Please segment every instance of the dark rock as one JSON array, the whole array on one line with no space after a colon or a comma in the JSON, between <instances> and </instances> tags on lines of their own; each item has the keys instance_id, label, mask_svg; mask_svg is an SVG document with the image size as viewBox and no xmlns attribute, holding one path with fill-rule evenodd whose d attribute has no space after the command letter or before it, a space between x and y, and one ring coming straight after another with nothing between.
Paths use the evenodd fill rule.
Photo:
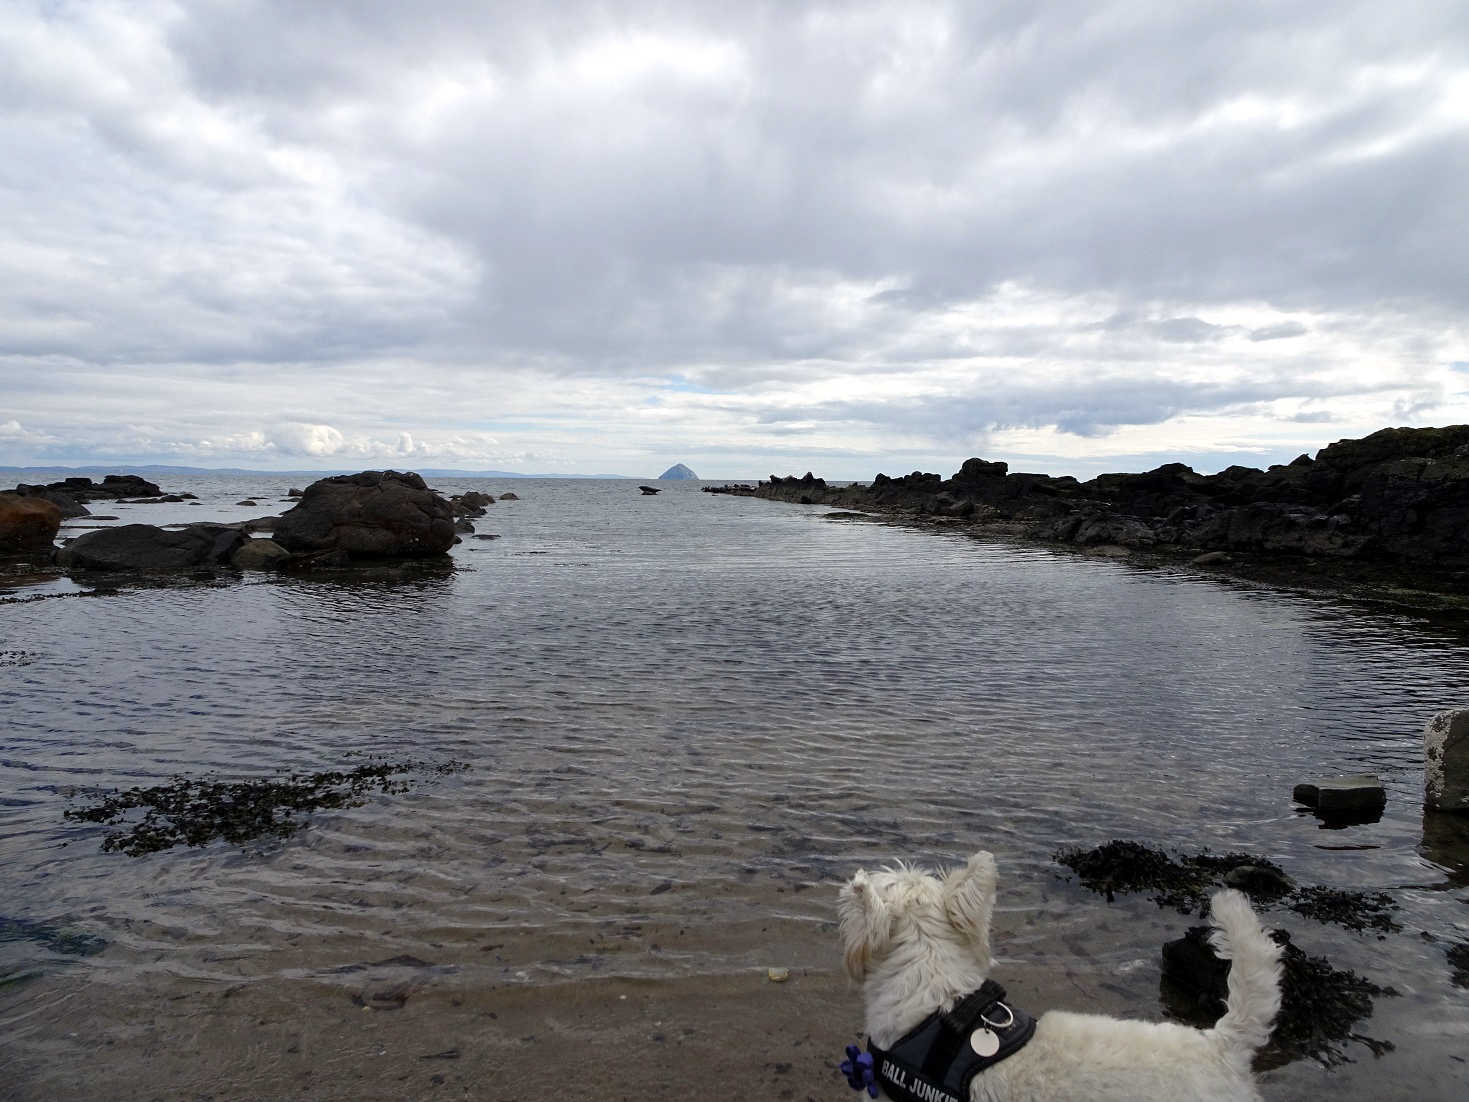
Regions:
<instances>
[{"instance_id":1,"label":"dark rock","mask_svg":"<svg viewBox=\"0 0 1469 1102\"><path fill-rule=\"evenodd\" d=\"M0 553L50 551L58 533L63 511L55 504L42 498L0 492Z\"/></svg>"},{"instance_id":2,"label":"dark rock","mask_svg":"<svg viewBox=\"0 0 1469 1102\"><path fill-rule=\"evenodd\" d=\"M1376 997L1397 994L1348 970L1334 968L1326 958L1310 956L1292 943L1289 933L1277 929L1270 934L1282 949L1281 1007L1266 1047L1257 1057L1257 1065L1271 1068L1299 1058L1311 1058L1330 1066L1349 1061L1341 1046L1346 1041L1359 1041L1376 1053L1393 1047L1390 1042L1376 1041L1354 1032L1355 1023L1371 1015ZM1162 951L1162 999L1172 1016L1198 1028L1210 1028L1224 1012L1230 962L1220 959L1210 943L1208 926L1191 927L1184 937L1165 944Z\"/></svg>"},{"instance_id":3,"label":"dark rock","mask_svg":"<svg viewBox=\"0 0 1469 1102\"><path fill-rule=\"evenodd\" d=\"M465 517L461 517L454 522L454 531L457 533L473 533L475 529L471 521Z\"/></svg>"},{"instance_id":4,"label":"dark rock","mask_svg":"<svg viewBox=\"0 0 1469 1102\"><path fill-rule=\"evenodd\" d=\"M231 565L240 570L280 570L292 558L291 553L271 539L247 539L231 557Z\"/></svg>"},{"instance_id":5,"label":"dark rock","mask_svg":"<svg viewBox=\"0 0 1469 1102\"><path fill-rule=\"evenodd\" d=\"M1224 884L1242 891L1256 900L1281 898L1294 890L1294 883L1279 867L1269 863L1251 863L1238 865L1226 872L1222 879Z\"/></svg>"},{"instance_id":6,"label":"dark rock","mask_svg":"<svg viewBox=\"0 0 1469 1102\"><path fill-rule=\"evenodd\" d=\"M512 501L519 500L519 496L512 492L505 492L500 495L499 500L502 501Z\"/></svg>"},{"instance_id":7,"label":"dark rock","mask_svg":"<svg viewBox=\"0 0 1469 1102\"><path fill-rule=\"evenodd\" d=\"M1201 566L1226 565L1232 561L1230 555L1223 551L1212 551L1199 554L1191 560L1191 564Z\"/></svg>"},{"instance_id":8,"label":"dark rock","mask_svg":"<svg viewBox=\"0 0 1469 1102\"><path fill-rule=\"evenodd\" d=\"M1105 474L1088 481L1009 472L1007 464L971 458L948 481L921 471L895 478L879 473L869 486L832 487L809 472L798 478L773 475L755 489L755 497L1003 525L1003 531L1040 539L1165 549L1199 548L1244 554L1239 570L1262 555L1277 560L1358 560L1382 570L1414 571L1413 583L1465 588L1469 571L1469 424L1435 429L1386 429L1359 440L1346 440L1265 471L1236 465L1213 475L1201 475L1181 463L1170 463L1140 474ZM1421 582L1423 566L1437 573Z\"/></svg>"},{"instance_id":9,"label":"dark rock","mask_svg":"<svg viewBox=\"0 0 1469 1102\"><path fill-rule=\"evenodd\" d=\"M258 502L252 499L245 499L234 503L238 506L258 507Z\"/></svg>"},{"instance_id":10,"label":"dark rock","mask_svg":"<svg viewBox=\"0 0 1469 1102\"><path fill-rule=\"evenodd\" d=\"M155 496L160 494L160 488L155 484L135 475L108 475L104 477L101 489L108 494L115 497L131 496Z\"/></svg>"},{"instance_id":11,"label":"dark rock","mask_svg":"<svg viewBox=\"0 0 1469 1102\"><path fill-rule=\"evenodd\" d=\"M495 499L491 495L475 491L470 491L463 494L453 496L449 499L453 515L457 517L476 517L485 515L487 506L494 503Z\"/></svg>"},{"instance_id":12,"label":"dark rock","mask_svg":"<svg viewBox=\"0 0 1469 1102\"><path fill-rule=\"evenodd\" d=\"M227 564L248 537L241 530L224 525L210 524L191 525L176 531L143 524L131 524L103 529L77 537L58 552L57 560L64 568L113 572L128 571L146 572L183 570Z\"/></svg>"},{"instance_id":13,"label":"dark rock","mask_svg":"<svg viewBox=\"0 0 1469 1102\"><path fill-rule=\"evenodd\" d=\"M419 558L442 554L452 546L455 538L451 505L428 489L418 474L390 471L373 471L321 479L308 487L297 505L282 515L274 527L273 539L293 554L339 551L353 559L394 558Z\"/></svg>"},{"instance_id":14,"label":"dark rock","mask_svg":"<svg viewBox=\"0 0 1469 1102\"><path fill-rule=\"evenodd\" d=\"M1002 461L988 462L978 458L970 458L963 463L960 470L953 476L953 483L964 485L988 480L1005 478L1008 472L1008 464Z\"/></svg>"},{"instance_id":15,"label":"dark rock","mask_svg":"<svg viewBox=\"0 0 1469 1102\"><path fill-rule=\"evenodd\" d=\"M63 519L69 519L90 514L90 510L72 494L44 486L35 486L20 484L12 492L20 496L37 498L51 502L59 508Z\"/></svg>"},{"instance_id":16,"label":"dark rock","mask_svg":"<svg viewBox=\"0 0 1469 1102\"><path fill-rule=\"evenodd\" d=\"M1378 776L1370 774L1356 774L1336 777L1316 779L1298 784L1294 787L1292 797L1297 802L1327 815L1353 815L1380 812L1387 802L1385 790Z\"/></svg>"},{"instance_id":17,"label":"dark rock","mask_svg":"<svg viewBox=\"0 0 1469 1102\"><path fill-rule=\"evenodd\" d=\"M43 486L18 486L15 491L25 496L40 496L44 494L61 494L75 502L82 502L103 499L118 499L138 497L155 497L163 493L157 485L136 475L106 475L100 485L88 477L72 477Z\"/></svg>"}]
</instances>

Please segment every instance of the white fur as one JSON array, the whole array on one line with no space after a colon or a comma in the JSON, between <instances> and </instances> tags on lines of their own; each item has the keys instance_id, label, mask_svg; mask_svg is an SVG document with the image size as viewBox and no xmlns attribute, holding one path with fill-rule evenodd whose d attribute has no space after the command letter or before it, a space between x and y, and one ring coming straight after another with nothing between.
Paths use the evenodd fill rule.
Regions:
<instances>
[{"instance_id":1,"label":"white fur","mask_svg":"<svg viewBox=\"0 0 1469 1102\"><path fill-rule=\"evenodd\" d=\"M1212 897L1213 944L1231 960L1226 1013L1211 1030L1058 1011L1040 1016L1034 1037L1021 1051L973 1078L970 1098L981 1102L1260 1102L1249 1068L1254 1050L1266 1041L1279 1006L1279 948L1262 929L1247 900L1237 891L1223 890ZM867 1033L879 1046L888 1047L937 1009L946 1009L985 981L992 963L989 938L998 875L993 855L979 851L963 866L940 877L904 865L871 873L859 871L839 892L838 915L847 971L863 985Z\"/></svg>"}]
</instances>

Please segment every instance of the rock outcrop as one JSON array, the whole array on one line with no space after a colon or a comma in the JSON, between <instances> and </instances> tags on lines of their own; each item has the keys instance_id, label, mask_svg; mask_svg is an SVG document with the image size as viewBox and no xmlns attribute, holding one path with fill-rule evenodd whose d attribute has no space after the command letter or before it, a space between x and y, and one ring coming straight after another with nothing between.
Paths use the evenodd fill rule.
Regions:
<instances>
[{"instance_id":1,"label":"rock outcrop","mask_svg":"<svg viewBox=\"0 0 1469 1102\"><path fill-rule=\"evenodd\" d=\"M80 536L57 552L57 562L66 569L111 572L162 572L213 567L229 564L232 557L249 538L238 528L215 524L196 524L175 531L145 524L131 524L101 529Z\"/></svg>"},{"instance_id":2,"label":"rock outcrop","mask_svg":"<svg viewBox=\"0 0 1469 1102\"><path fill-rule=\"evenodd\" d=\"M1217 552L1367 561L1410 569L1424 567L1469 586L1469 424L1439 428L1391 428L1360 439L1339 441L1310 456L1264 470L1236 466L1205 476L1178 462L1139 474L1104 474L1088 481L1009 471L1007 464L970 458L951 478L917 471L894 479L879 473L870 484L834 487L808 473L802 478L773 476L754 490L756 497L949 519L1045 540L1202 553Z\"/></svg>"},{"instance_id":3,"label":"rock outcrop","mask_svg":"<svg viewBox=\"0 0 1469 1102\"><path fill-rule=\"evenodd\" d=\"M50 554L62 517L62 510L55 504L45 499L0 492L0 554L43 552Z\"/></svg>"},{"instance_id":4,"label":"rock outcrop","mask_svg":"<svg viewBox=\"0 0 1469 1102\"><path fill-rule=\"evenodd\" d=\"M18 484L11 492L20 496L38 498L49 501L61 508L63 519L89 515L88 502L146 498L159 499L163 493L157 485L136 475L114 475L106 475L100 484L87 477L72 477L45 485ZM195 496L191 494L170 497L162 500L181 501Z\"/></svg>"},{"instance_id":5,"label":"rock outcrop","mask_svg":"<svg viewBox=\"0 0 1469 1102\"><path fill-rule=\"evenodd\" d=\"M449 501L454 517L477 517L485 515L487 506L494 503L495 499L492 495L476 491L469 491L462 494L451 496Z\"/></svg>"},{"instance_id":6,"label":"rock outcrop","mask_svg":"<svg viewBox=\"0 0 1469 1102\"><path fill-rule=\"evenodd\" d=\"M294 554L337 551L353 559L402 559L435 556L447 552L455 540L453 511L450 503L430 490L418 474L392 471L371 471L322 479L308 486L297 505L280 516L272 533L275 542Z\"/></svg>"},{"instance_id":7,"label":"rock outcrop","mask_svg":"<svg viewBox=\"0 0 1469 1102\"><path fill-rule=\"evenodd\" d=\"M1429 721L1425 730L1425 804L1431 810L1469 813L1469 708L1440 712Z\"/></svg>"}]
</instances>

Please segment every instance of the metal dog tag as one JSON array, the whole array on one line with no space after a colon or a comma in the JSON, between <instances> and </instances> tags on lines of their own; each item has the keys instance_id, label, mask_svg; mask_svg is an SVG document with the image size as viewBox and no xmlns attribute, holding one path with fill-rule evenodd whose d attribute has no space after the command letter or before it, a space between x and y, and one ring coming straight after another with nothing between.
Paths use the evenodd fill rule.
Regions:
<instances>
[{"instance_id":1,"label":"metal dog tag","mask_svg":"<svg viewBox=\"0 0 1469 1102\"><path fill-rule=\"evenodd\" d=\"M973 1032L970 1037L970 1044L975 1053L983 1058L991 1057L998 1051L1000 1044L998 1036L989 1029L981 1028Z\"/></svg>"}]
</instances>

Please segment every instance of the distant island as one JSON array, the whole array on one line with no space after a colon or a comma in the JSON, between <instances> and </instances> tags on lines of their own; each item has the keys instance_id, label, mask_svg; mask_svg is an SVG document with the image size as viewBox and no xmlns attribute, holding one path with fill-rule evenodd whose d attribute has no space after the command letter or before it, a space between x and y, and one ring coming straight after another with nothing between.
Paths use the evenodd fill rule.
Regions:
<instances>
[{"instance_id":1,"label":"distant island","mask_svg":"<svg viewBox=\"0 0 1469 1102\"><path fill-rule=\"evenodd\" d=\"M699 476L686 465L679 463L671 467L659 476L659 480L696 480Z\"/></svg>"}]
</instances>

